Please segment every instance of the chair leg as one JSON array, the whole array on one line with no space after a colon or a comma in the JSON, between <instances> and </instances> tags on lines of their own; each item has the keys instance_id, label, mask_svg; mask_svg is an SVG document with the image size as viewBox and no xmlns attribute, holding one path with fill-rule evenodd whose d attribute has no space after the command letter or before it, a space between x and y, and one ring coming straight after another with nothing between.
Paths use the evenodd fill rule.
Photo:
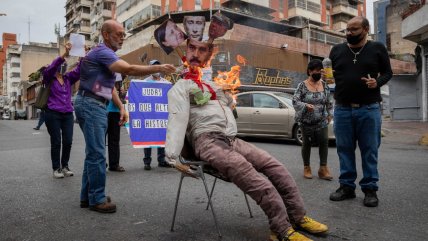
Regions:
<instances>
[{"instance_id":1,"label":"chair leg","mask_svg":"<svg viewBox=\"0 0 428 241\"><path fill-rule=\"evenodd\" d=\"M210 193L209 198L211 200L215 186L216 185L217 177L215 177L212 188ZM206 208L207 211L209 207L209 203L208 201Z\"/></svg>"},{"instance_id":2,"label":"chair leg","mask_svg":"<svg viewBox=\"0 0 428 241\"><path fill-rule=\"evenodd\" d=\"M181 174L179 185L178 191L177 193L175 205L174 210L173 218L170 231L172 232L174 231L174 227L176 215L178 204L179 199L182 185L183 179L186 176L183 174Z\"/></svg>"},{"instance_id":3,"label":"chair leg","mask_svg":"<svg viewBox=\"0 0 428 241\"><path fill-rule=\"evenodd\" d=\"M253 216L248 200L247 196L244 192L244 197L249 211L250 217L251 218L253 218Z\"/></svg>"},{"instance_id":4,"label":"chair leg","mask_svg":"<svg viewBox=\"0 0 428 241\"><path fill-rule=\"evenodd\" d=\"M221 239L222 236L219 229L217 219L212 203L208 189L208 186L207 186L204 174L202 172L201 178L203 181L203 182L205 189L207 195L208 201L209 206L211 206L211 208L215 224L218 234L218 235Z\"/></svg>"}]
</instances>

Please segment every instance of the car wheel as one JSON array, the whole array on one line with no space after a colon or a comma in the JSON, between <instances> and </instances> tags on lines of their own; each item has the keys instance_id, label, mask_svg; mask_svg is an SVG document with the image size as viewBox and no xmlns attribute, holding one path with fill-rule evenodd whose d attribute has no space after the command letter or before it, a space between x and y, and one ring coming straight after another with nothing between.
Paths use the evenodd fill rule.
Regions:
<instances>
[{"instance_id":1,"label":"car wheel","mask_svg":"<svg viewBox=\"0 0 428 241\"><path fill-rule=\"evenodd\" d=\"M302 145L303 141L303 136L301 128L296 124L293 130L293 136L298 145Z\"/></svg>"}]
</instances>

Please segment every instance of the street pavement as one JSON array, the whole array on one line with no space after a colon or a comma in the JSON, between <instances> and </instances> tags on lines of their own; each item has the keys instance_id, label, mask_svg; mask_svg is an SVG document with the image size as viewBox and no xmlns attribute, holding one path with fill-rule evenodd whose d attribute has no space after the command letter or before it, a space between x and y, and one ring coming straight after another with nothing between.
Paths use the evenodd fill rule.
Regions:
<instances>
[{"instance_id":1,"label":"street pavement","mask_svg":"<svg viewBox=\"0 0 428 241\"><path fill-rule=\"evenodd\" d=\"M119 207L115 214L102 214L78 207L84 152L84 141L79 126L75 125L70 165L76 176L62 179L52 179L49 136L44 125L39 131L32 130L37 121L6 121L0 120L0 240L11 241L20 240L67 240L78 241L82 240L131 241L137 240L150 241L205 241L218 240L211 212L205 210L207 200L201 181L190 178L184 179L174 233L170 229L180 173L173 169L157 168L155 151L152 171L143 171L142 149L133 149L124 128L121 137L121 163L127 171L123 173L107 173L107 193ZM428 147L417 145L417 138L428 129L425 122L420 129L411 127L413 123L402 124L384 123L385 135L382 141L379 164L380 175L379 208L367 208L362 205L363 193L357 188L357 199L331 203L328 198L330 193L338 188L338 159L334 145L329 150L329 165L334 177L334 181L327 181L316 178L309 180L303 179L300 147L291 142L260 139L246 139L257 146L266 150L281 161L289 169L301 191L306 205L308 215L329 225L330 231L326 237L308 236L315 240L389 240L427 240L428 206L427 197ZM269 228L267 219L255 202L250 200L254 218L249 218L242 192L232 184L221 181L217 183L213 200L223 238L222 240L251 241L268 240ZM316 147L312 152L312 168L315 175L318 168ZM358 162L359 174L361 179L360 160ZM212 184L213 178L209 177L207 183Z\"/></svg>"}]
</instances>

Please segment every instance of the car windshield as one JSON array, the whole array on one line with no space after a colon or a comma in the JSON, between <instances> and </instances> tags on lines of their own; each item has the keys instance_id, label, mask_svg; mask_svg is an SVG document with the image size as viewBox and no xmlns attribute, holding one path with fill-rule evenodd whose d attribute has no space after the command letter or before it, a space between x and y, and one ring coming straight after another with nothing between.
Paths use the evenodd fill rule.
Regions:
<instances>
[{"instance_id":1,"label":"car windshield","mask_svg":"<svg viewBox=\"0 0 428 241\"><path fill-rule=\"evenodd\" d=\"M289 94L280 92L277 92L273 93L273 94L278 97L283 101L288 104L288 105L293 106L292 101L293 96Z\"/></svg>"}]
</instances>

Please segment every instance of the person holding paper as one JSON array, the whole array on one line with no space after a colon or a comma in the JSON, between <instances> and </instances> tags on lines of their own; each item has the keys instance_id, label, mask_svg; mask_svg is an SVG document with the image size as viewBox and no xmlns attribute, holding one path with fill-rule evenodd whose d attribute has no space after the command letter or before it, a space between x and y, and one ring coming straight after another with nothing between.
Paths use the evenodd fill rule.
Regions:
<instances>
[{"instance_id":1,"label":"person holding paper","mask_svg":"<svg viewBox=\"0 0 428 241\"><path fill-rule=\"evenodd\" d=\"M49 97L47 103L47 108L44 112L45 123L50 136L51 150L51 158L54 178L62 178L75 175L70 169L69 164L70 154L72 142L74 124L73 107L71 102L72 86L79 80L80 74L80 61L72 71L66 73L67 67L65 60L69 55L72 45L68 42L65 47L65 51L63 55L57 58L48 66L43 71L43 84L46 85L51 82Z\"/></svg>"},{"instance_id":2,"label":"person holding paper","mask_svg":"<svg viewBox=\"0 0 428 241\"><path fill-rule=\"evenodd\" d=\"M81 61L81 69L79 90L75 102L76 115L81 129L85 138L85 156L80 199L80 207L103 213L112 213L116 211L116 205L105 195L106 175L105 136L107 128L107 114L106 105L107 101L112 101L119 109L120 120L118 124L122 124L126 122L127 118L124 107L121 102L114 86L115 82L115 72L126 75L139 76L160 72L167 73L175 72L175 66L168 64L148 66L136 65L131 65L117 56L115 52L121 48L125 37L125 32L122 24L114 20L106 20L101 27L101 34L104 42L92 48Z\"/></svg>"},{"instance_id":3,"label":"person holding paper","mask_svg":"<svg viewBox=\"0 0 428 241\"><path fill-rule=\"evenodd\" d=\"M391 65L387 50L382 43L368 40L368 34L370 29L369 22L366 18L359 16L351 19L347 25L346 32L347 42L335 45L332 49L329 57L332 61L333 72L336 85L335 89L334 128L336 139L337 151L340 163L340 174L339 179L340 187L329 196L331 201L342 201L346 199L351 199L356 197L355 191L356 187L355 182L357 175L355 152L357 143L361 153L363 176L359 184L365 195L363 204L368 207L377 207L379 201L377 196L379 176L377 167L378 161L378 151L381 141L381 113L380 104L381 98L380 87L388 82L392 76Z\"/></svg>"}]
</instances>

